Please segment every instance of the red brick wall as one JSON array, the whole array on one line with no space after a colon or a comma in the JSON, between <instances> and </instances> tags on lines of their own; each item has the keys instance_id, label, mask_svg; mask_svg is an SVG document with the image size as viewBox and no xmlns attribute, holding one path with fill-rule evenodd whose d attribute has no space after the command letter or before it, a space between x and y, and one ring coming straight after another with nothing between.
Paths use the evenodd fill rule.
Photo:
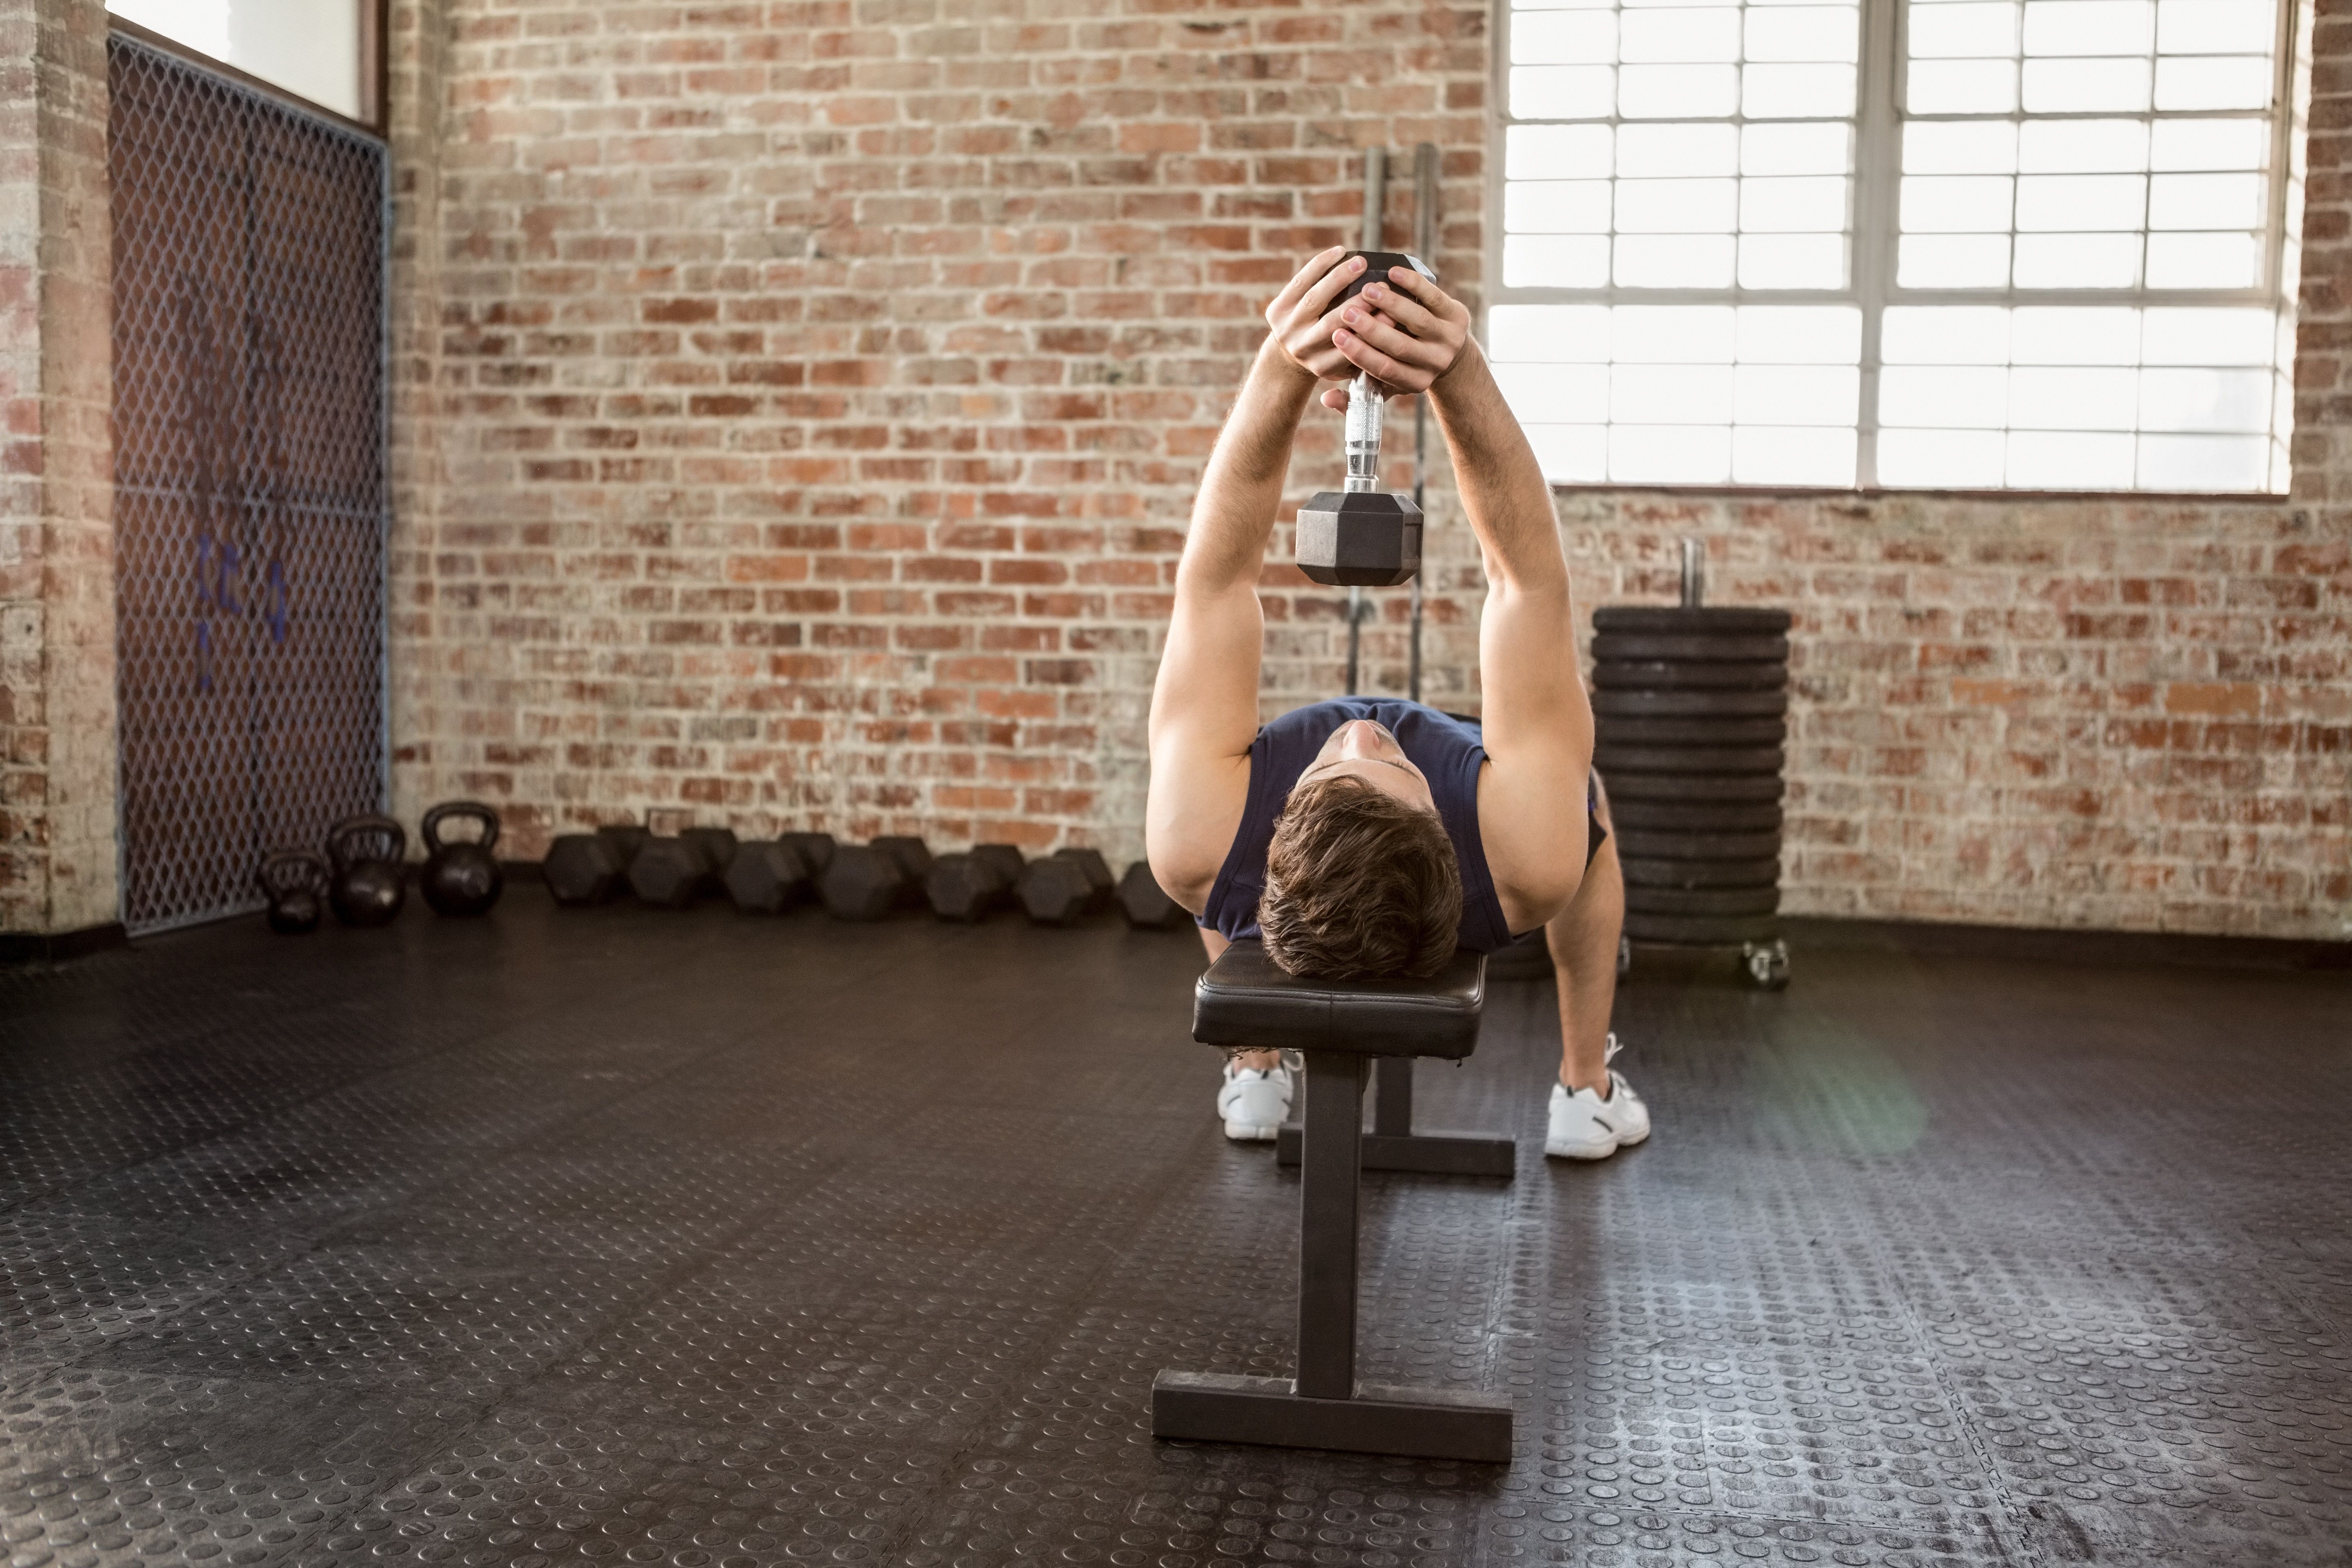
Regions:
<instances>
[{"instance_id":1,"label":"red brick wall","mask_svg":"<svg viewBox=\"0 0 2352 1568\"><path fill-rule=\"evenodd\" d=\"M441 73L438 123L404 129L403 183L437 177L436 236L403 286L436 296L401 341L411 384L397 568L398 781L404 803L462 791L510 803L523 845L565 826L650 808L772 826L1135 846L1143 784L1142 713L1192 482L1262 327L1260 305L1303 253L1353 233L1362 145L1448 145L1443 268L1475 277L1485 46L1479 8L1391 3L1311 13L1274 6L1066 18L1042 5L954 22L931 5L546 9L464 3L399 28L404 73ZM1300 696L1334 687L1328 595L1276 604L1276 689ZM1334 416L1321 420L1302 473L1336 471ZM1399 182L1392 238L1408 232L1410 187Z\"/></svg>"},{"instance_id":2,"label":"red brick wall","mask_svg":"<svg viewBox=\"0 0 2352 1568\"><path fill-rule=\"evenodd\" d=\"M409 0L395 10L398 186L395 786L403 814L458 793L504 803L525 850L567 826L637 813L836 831L1139 847L1146 707L1170 574L1202 456L1260 331L1257 307L1302 254L1354 232L1362 147L1445 149L1439 268L1474 299L1481 265L1486 8L1390 0L1340 6L1097 5L1095 14L1014 0L971 14L922 0L694 8ZM1801 626L1788 871L1791 908L2005 922L2342 935L2347 898L2345 670L2352 618L2335 389L2345 238L2343 24L2321 20L2299 496L2294 505L1571 494L1562 506L1585 602L1664 596L1674 535L1710 534L1725 595L1790 604ZM1339 602L1278 567L1268 574L1270 710L1339 689ZM1475 704L1475 567L1438 466L1428 695ZM1383 595L1368 646L1370 685L1402 689L1403 595ZM1337 470L1336 416L1303 437L1293 489L1315 489ZM1409 233L1409 192L1398 182L1389 238Z\"/></svg>"},{"instance_id":3,"label":"red brick wall","mask_svg":"<svg viewBox=\"0 0 2352 1568\"><path fill-rule=\"evenodd\" d=\"M1711 600L1781 604L1795 611L1784 903L1804 912L2026 925L2343 937L2352 927L2352 530L2319 502L2220 504L2149 500L2055 502L1912 496L1826 499L1584 492L1562 498L1571 558L1588 600L1672 598L1678 582L1680 535L1708 540Z\"/></svg>"},{"instance_id":4,"label":"red brick wall","mask_svg":"<svg viewBox=\"0 0 2352 1568\"><path fill-rule=\"evenodd\" d=\"M110 395L109 234L106 200L106 17L101 0L0 0L0 932L59 933L108 923L117 912Z\"/></svg>"}]
</instances>

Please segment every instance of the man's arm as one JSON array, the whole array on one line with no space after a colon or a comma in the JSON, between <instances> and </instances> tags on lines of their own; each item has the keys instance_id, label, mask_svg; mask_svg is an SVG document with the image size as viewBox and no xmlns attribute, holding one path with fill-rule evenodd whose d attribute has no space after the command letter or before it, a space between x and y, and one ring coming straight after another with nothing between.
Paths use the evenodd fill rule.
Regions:
<instances>
[{"instance_id":1,"label":"man's arm","mask_svg":"<svg viewBox=\"0 0 2352 1568\"><path fill-rule=\"evenodd\" d=\"M1494 763L1481 787L1480 819L1489 861L1514 929L1530 929L1557 914L1580 887L1586 858L1585 783L1591 765L1594 726L1576 657L1570 584L1549 486L1483 355L1474 343L1433 395L1464 504L1483 547L1488 584L1480 638L1484 741Z\"/></svg>"},{"instance_id":2,"label":"man's arm","mask_svg":"<svg viewBox=\"0 0 2352 1568\"><path fill-rule=\"evenodd\" d=\"M1549 486L1482 353L1467 335L1467 310L1409 269L1393 268L1393 289L1364 293L1379 309L1339 332L1334 342L1351 362L1402 392L1427 388L1449 448L1458 491L1483 552L1489 589L1480 627L1484 743L1492 763L1481 784L1479 815L1489 866L1514 930L1542 924L1574 895L1585 863L1584 784L1591 763L1593 723L1576 660L1570 580Z\"/></svg>"},{"instance_id":3,"label":"man's arm","mask_svg":"<svg viewBox=\"0 0 2352 1568\"><path fill-rule=\"evenodd\" d=\"M1178 570L1171 623L1158 674L1150 718L1150 778L1147 812L1147 854L1156 879L1176 901L1200 911L1237 829L1248 786L1247 755L1258 726L1257 693L1264 626L1256 588L1285 483L1297 424L1321 377L1348 368L1330 341L1329 300L1361 268L1359 262L1334 267L1342 253L1336 247L1312 259L1266 310L1271 329L1208 460Z\"/></svg>"}]
</instances>

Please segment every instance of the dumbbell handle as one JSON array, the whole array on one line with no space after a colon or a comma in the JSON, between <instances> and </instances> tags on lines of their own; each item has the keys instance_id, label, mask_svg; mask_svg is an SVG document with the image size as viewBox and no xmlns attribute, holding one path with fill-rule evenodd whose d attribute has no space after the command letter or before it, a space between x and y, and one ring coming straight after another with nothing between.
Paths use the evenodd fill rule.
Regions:
<instances>
[{"instance_id":1,"label":"dumbbell handle","mask_svg":"<svg viewBox=\"0 0 2352 1568\"><path fill-rule=\"evenodd\" d=\"M1350 493L1376 490L1381 438L1382 408L1381 396L1370 374L1360 373L1351 383L1345 430L1347 469L1344 490Z\"/></svg>"}]
</instances>

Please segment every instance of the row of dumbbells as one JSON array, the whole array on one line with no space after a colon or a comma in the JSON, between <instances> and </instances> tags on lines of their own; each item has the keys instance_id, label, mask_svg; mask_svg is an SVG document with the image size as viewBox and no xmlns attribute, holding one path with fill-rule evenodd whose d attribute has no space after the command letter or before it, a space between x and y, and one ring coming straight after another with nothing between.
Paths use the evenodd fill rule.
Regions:
<instances>
[{"instance_id":1,"label":"row of dumbbells","mask_svg":"<svg viewBox=\"0 0 2352 1568\"><path fill-rule=\"evenodd\" d=\"M682 910L704 897L725 897L744 913L778 913L807 901L819 901L835 919L866 922L928 907L940 919L969 922L1016 909L1038 924L1066 926L1116 905L1133 927L1173 931L1192 925L1192 917L1166 896L1140 860L1117 879L1099 851L1069 847L1033 860L1013 845L992 844L934 857L919 837L882 837L864 845L843 845L824 833L793 832L771 840L740 841L727 828L696 827L660 837L641 826L617 825L555 838L541 867L550 892L560 904L576 907L606 903L626 890L644 905Z\"/></svg>"}]
</instances>

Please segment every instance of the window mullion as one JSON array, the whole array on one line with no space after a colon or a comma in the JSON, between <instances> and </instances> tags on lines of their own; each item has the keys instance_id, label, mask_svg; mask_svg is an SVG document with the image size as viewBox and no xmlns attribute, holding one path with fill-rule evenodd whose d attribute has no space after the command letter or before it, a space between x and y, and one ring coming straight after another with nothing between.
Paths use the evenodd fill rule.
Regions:
<instances>
[{"instance_id":1,"label":"window mullion","mask_svg":"<svg viewBox=\"0 0 2352 1568\"><path fill-rule=\"evenodd\" d=\"M1512 0L1494 0L1496 37L1489 62L1489 79L1486 89L1486 154L1483 161L1485 176L1485 235L1480 248L1482 298L1478 317L1482 344L1492 353L1491 311L1496 303L1506 298L1504 263L1506 226L1507 135L1514 120L1510 101L1512 33L1517 8ZM1434 268L1435 257L1422 258Z\"/></svg>"},{"instance_id":2,"label":"window mullion","mask_svg":"<svg viewBox=\"0 0 2352 1568\"><path fill-rule=\"evenodd\" d=\"M2299 16L2304 0L2278 0L2278 31L2275 47L2272 117L2272 148L2264 260L2265 292L2275 301L2284 292L2284 255L2286 239L2285 204L2291 183L2292 136L2295 117L2294 91Z\"/></svg>"},{"instance_id":3,"label":"window mullion","mask_svg":"<svg viewBox=\"0 0 2352 1568\"><path fill-rule=\"evenodd\" d=\"M1892 276L1897 214L1899 150L1895 102L1895 74L1900 66L1897 47L1897 0L1865 0L1862 9L1855 152L1853 284L1862 312L1855 484L1862 489L1878 489L1877 449L1882 319Z\"/></svg>"}]
</instances>

